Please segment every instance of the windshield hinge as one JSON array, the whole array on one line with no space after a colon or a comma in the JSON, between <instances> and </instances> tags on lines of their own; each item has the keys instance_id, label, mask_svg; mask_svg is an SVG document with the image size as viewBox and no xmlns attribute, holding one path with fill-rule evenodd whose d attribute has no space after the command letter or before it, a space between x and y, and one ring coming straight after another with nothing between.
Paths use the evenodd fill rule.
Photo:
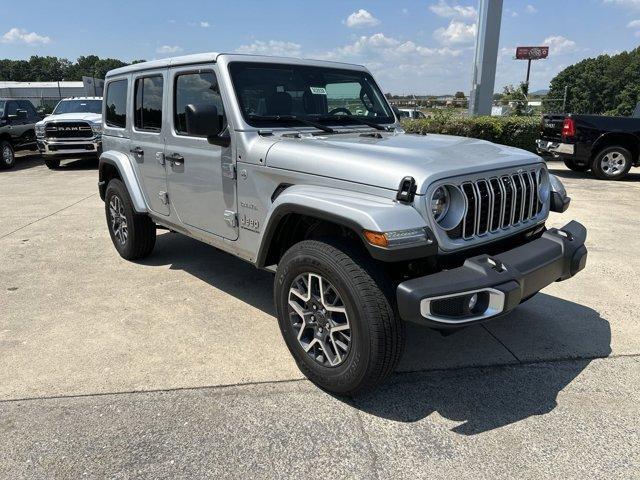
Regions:
<instances>
[{"instance_id":1,"label":"windshield hinge","mask_svg":"<svg viewBox=\"0 0 640 480\"><path fill-rule=\"evenodd\" d=\"M232 228L235 228L237 225L237 216L236 212L228 210L225 210L224 215L224 219L227 224Z\"/></svg>"}]
</instances>

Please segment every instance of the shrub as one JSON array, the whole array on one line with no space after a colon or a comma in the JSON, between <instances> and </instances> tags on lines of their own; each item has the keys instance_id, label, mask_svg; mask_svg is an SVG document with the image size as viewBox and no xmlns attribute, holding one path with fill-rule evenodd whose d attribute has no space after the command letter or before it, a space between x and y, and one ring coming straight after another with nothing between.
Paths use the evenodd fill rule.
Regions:
<instances>
[{"instance_id":1,"label":"shrub","mask_svg":"<svg viewBox=\"0 0 640 480\"><path fill-rule=\"evenodd\" d=\"M446 113L438 113L431 118L407 121L403 123L406 133L427 134L432 133L461 136L486 140L496 143L520 148L534 152L536 151L535 140L539 137L540 121L539 117L493 117L489 116L473 117L464 117L456 116Z\"/></svg>"}]
</instances>

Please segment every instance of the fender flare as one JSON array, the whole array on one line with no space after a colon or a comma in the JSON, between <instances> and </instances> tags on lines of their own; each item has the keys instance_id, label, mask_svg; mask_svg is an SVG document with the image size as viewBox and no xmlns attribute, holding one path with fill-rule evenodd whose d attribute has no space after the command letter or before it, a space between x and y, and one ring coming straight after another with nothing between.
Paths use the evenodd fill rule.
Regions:
<instances>
[{"instance_id":1,"label":"fender flare","mask_svg":"<svg viewBox=\"0 0 640 480\"><path fill-rule=\"evenodd\" d=\"M124 183L131 198L134 208L137 213L147 213L148 209L144 197L142 190L137 179L133 168L127 155L116 151L106 151L100 156L99 163L99 187L101 196L104 200L104 192L106 188L105 180L103 179L104 165L112 165L118 172L120 177Z\"/></svg>"},{"instance_id":2,"label":"fender flare","mask_svg":"<svg viewBox=\"0 0 640 480\"><path fill-rule=\"evenodd\" d=\"M271 244L280 222L288 214L301 214L327 221L349 228L359 236L372 257L385 262L400 261L426 257L437 253L437 243L425 220L413 206L401 203L389 198L339 189L307 185L295 185L285 189L274 201L265 219L265 226L259 241L259 249L256 262L258 267L264 267ZM425 238L424 244L415 244L402 248L387 249L371 245L364 239L363 231L387 232L425 227L430 241Z\"/></svg>"},{"instance_id":3,"label":"fender flare","mask_svg":"<svg viewBox=\"0 0 640 480\"><path fill-rule=\"evenodd\" d=\"M633 133L629 132L615 131L606 132L598 136L598 137L593 143L591 147L591 154L593 159L597 151L598 153L601 149L601 145L606 143L612 138L622 138L628 140L633 144L640 145L640 138ZM638 153L640 152L640 148L636 148L636 160L637 162ZM632 154L635 152L631 152Z\"/></svg>"}]
</instances>

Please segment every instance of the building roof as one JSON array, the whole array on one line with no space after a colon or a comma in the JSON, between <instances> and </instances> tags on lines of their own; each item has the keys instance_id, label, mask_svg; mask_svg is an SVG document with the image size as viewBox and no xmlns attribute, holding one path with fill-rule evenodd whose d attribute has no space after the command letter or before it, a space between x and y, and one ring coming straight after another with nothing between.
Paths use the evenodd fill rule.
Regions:
<instances>
[{"instance_id":1,"label":"building roof","mask_svg":"<svg viewBox=\"0 0 640 480\"><path fill-rule=\"evenodd\" d=\"M6 81L0 81L0 89L7 88L58 88L58 83L59 82L28 82ZM60 88L83 88L84 85L82 81L60 81L59 84Z\"/></svg>"}]
</instances>

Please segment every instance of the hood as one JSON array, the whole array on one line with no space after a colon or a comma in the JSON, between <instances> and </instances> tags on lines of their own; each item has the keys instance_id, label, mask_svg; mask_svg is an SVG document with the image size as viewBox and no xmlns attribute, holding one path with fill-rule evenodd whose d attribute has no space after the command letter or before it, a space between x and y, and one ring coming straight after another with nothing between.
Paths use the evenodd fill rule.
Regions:
<instances>
[{"instance_id":1,"label":"hood","mask_svg":"<svg viewBox=\"0 0 640 480\"><path fill-rule=\"evenodd\" d=\"M43 124L51 122L70 121L86 121L92 123L96 123L101 122L102 118L102 114L90 113L65 113L67 114L50 115L46 117L41 121L37 124Z\"/></svg>"},{"instance_id":2,"label":"hood","mask_svg":"<svg viewBox=\"0 0 640 480\"><path fill-rule=\"evenodd\" d=\"M439 179L488 170L513 167L543 162L538 156L530 152L477 139L436 134L420 135L397 133L382 133L380 138L354 133L296 138L283 137L269 149L266 164L271 167L303 172L390 189L397 190L402 179L409 175L417 181L418 193L424 194L430 184Z\"/></svg>"}]
</instances>

